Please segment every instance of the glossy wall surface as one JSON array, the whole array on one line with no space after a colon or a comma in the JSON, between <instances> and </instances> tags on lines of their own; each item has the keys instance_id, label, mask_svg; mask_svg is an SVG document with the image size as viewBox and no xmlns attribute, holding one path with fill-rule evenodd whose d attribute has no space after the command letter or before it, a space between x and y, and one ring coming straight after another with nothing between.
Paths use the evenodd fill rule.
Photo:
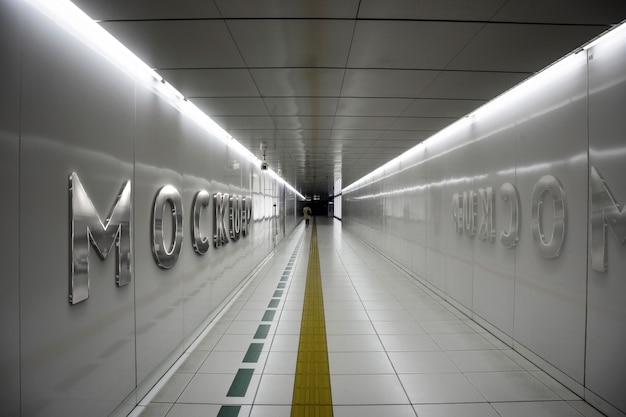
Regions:
<instances>
[{"instance_id":1,"label":"glossy wall surface","mask_svg":"<svg viewBox=\"0 0 626 417\"><path fill-rule=\"evenodd\" d=\"M199 329L296 224L295 195L171 105L160 92L135 79L25 3L9 0L0 1L0 121L0 173L5 181L0 214L3 220L3 238L0 242L2 277L0 281L0 416L104 416L127 413L171 363L189 345ZM132 273L130 285L117 286L115 253L101 260L92 244L88 253L89 299L73 305L68 300L71 224L69 175L76 172L102 222L106 220L125 181L131 181L131 221ZM243 196L254 202L249 235L217 248L211 245L205 255L198 255L192 247L192 204L199 191ZM175 187L182 196L183 228L182 250L176 264L168 270L157 266L151 242L153 206L158 191L167 184ZM201 235L213 240L212 201L199 218ZM164 244L171 247L173 224L169 203L164 208Z\"/></svg>"},{"instance_id":2,"label":"glossy wall surface","mask_svg":"<svg viewBox=\"0 0 626 417\"><path fill-rule=\"evenodd\" d=\"M343 225L406 268L416 277L587 400L611 416L626 415L626 281L624 273L626 269L626 118L626 31L622 27L608 40L568 57L537 76L351 186L343 190ZM606 249L607 271L598 271L592 267L597 260L602 238ZM592 172L599 172L605 182L592 184ZM591 235L601 236L593 243Z\"/></svg>"}]
</instances>

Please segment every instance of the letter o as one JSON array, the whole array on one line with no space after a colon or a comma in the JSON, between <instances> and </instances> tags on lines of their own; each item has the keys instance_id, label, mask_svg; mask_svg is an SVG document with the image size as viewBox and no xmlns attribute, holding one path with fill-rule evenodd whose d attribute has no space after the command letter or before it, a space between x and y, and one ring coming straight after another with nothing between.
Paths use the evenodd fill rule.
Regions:
<instances>
[{"instance_id":1,"label":"letter o","mask_svg":"<svg viewBox=\"0 0 626 417\"><path fill-rule=\"evenodd\" d=\"M152 225L152 249L157 265L162 268L167 269L172 268L176 263L182 247L183 239L183 223L182 200L180 194L176 188L170 185L166 185L159 190L155 198L153 206ZM173 241L169 250L164 242L163 225L163 213L166 204L170 205L173 224Z\"/></svg>"},{"instance_id":2,"label":"letter o","mask_svg":"<svg viewBox=\"0 0 626 417\"><path fill-rule=\"evenodd\" d=\"M566 198L564 189L558 179L550 175L546 175L539 179L533 188L532 195L531 220L531 233L536 246L542 257L549 259L553 259L559 256L565 237L565 233L567 217L566 208ZM543 231L542 210L544 199L547 193L551 195L554 205L554 226L552 236L546 241Z\"/></svg>"},{"instance_id":3,"label":"letter o","mask_svg":"<svg viewBox=\"0 0 626 417\"><path fill-rule=\"evenodd\" d=\"M209 206L210 196L208 192L203 190L197 192L193 202L192 225L192 244L195 252L200 255L204 255L208 251L210 244L209 238L201 235L200 228L200 219L203 208Z\"/></svg>"}]
</instances>

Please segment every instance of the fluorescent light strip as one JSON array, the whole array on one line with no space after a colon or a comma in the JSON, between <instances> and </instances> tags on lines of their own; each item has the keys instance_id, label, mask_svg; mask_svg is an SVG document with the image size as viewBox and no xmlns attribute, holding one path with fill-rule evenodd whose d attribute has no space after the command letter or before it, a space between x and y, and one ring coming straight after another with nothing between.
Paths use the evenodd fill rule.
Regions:
<instances>
[{"instance_id":1,"label":"fluorescent light strip","mask_svg":"<svg viewBox=\"0 0 626 417\"><path fill-rule=\"evenodd\" d=\"M210 134L216 137L256 166L260 166L261 160L230 135L207 115L185 98L178 90L168 83L156 72L74 4L67 0L23 0L68 32L105 58L130 77L159 93L161 97L170 102L173 106L196 122ZM266 172L275 179L283 184L300 198L306 198L290 184L270 169Z\"/></svg>"},{"instance_id":2,"label":"fluorescent light strip","mask_svg":"<svg viewBox=\"0 0 626 417\"><path fill-rule=\"evenodd\" d=\"M577 65L583 65L587 62L585 56L580 57L573 53L557 61L553 64L470 113L393 159L349 185L342 189L342 193L348 192L368 183L376 176L380 174L397 162L407 159L421 147L440 140L444 140L454 132L461 130L473 122L476 117L495 110L504 105L510 104L531 90L541 89L543 85L548 85L556 78L560 78L560 72L565 68ZM582 46L581 50L587 50L605 42L610 43L619 39L623 41L626 37L626 20L597 38Z\"/></svg>"}]
</instances>

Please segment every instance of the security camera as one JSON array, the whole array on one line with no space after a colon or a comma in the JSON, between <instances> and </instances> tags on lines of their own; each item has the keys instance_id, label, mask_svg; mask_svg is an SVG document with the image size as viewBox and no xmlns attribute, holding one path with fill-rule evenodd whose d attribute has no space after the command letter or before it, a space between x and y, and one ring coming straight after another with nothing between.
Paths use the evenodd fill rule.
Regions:
<instances>
[{"instance_id":1,"label":"security camera","mask_svg":"<svg viewBox=\"0 0 626 417\"><path fill-rule=\"evenodd\" d=\"M262 161L264 162L261 162L261 167L260 165L261 170L267 170L268 168L268 163L266 161Z\"/></svg>"}]
</instances>

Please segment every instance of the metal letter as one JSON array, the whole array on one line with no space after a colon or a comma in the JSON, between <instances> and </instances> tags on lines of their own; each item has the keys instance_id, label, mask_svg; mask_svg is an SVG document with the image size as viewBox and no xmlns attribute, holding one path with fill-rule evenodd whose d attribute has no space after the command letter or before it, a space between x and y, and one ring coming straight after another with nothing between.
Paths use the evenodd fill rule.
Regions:
<instances>
[{"instance_id":1,"label":"metal letter","mask_svg":"<svg viewBox=\"0 0 626 417\"><path fill-rule=\"evenodd\" d=\"M462 234L464 229L463 212L463 200L459 193L454 193L452 199L452 220L455 227L456 233Z\"/></svg>"},{"instance_id":2,"label":"metal letter","mask_svg":"<svg viewBox=\"0 0 626 417\"><path fill-rule=\"evenodd\" d=\"M183 239L183 223L182 200L180 194L176 188L170 185L166 185L159 190L155 198L153 206L152 227L152 249L157 265L162 268L167 269L172 268L176 263L182 247ZM173 223L173 240L170 250L167 249L164 241L163 224L163 218L165 205L170 206Z\"/></svg>"},{"instance_id":3,"label":"metal letter","mask_svg":"<svg viewBox=\"0 0 626 417\"><path fill-rule=\"evenodd\" d=\"M473 191L467 191L463 193L463 216L464 220L465 232L469 237L473 237L476 233L477 206L477 194Z\"/></svg>"},{"instance_id":4,"label":"metal letter","mask_svg":"<svg viewBox=\"0 0 626 417\"><path fill-rule=\"evenodd\" d=\"M626 207L620 209L603 177L599 173L592 165L590 176L591 204L591 266L593 270L600 272L606 272L608 269L608 260L606 248L607 241L606 232L608 224L619 243L623 245L626 241Z\"/></svg>"},{"instance_id":5,"label":"metal letter","mask_svg":"<svg viewBox=\"0 0 626 417\"><path fill-rule=\"evenodd\" d=\"M550 175L546 175L539 179L533 188L532 195L531 220L531 232L533 239L540 254L547 259L553 259L559 256L565 236L567 217L565 192L561 184L558 179ZM542 208L545 196L548 192L551 196L554 204L554 224L553 233L549 240L546 241L543 229Z\"/></svg>"},{"instance_id":6,"label":"metal letter","mask_svg":"<svg viewBox=\"0 0 626 417\"><path fill-rule=\"evenodd\" d=\"M214 196L214 215L213 219L214 239L214 247L218 248L229 242L227 235L225 226L224 221L225 212L226 208L225 206L229 199L228 194L216 193Z\"/></svg>"},{"instance_id":7,"label":"metal letter","mask_svg":"<svg viewBox=\"0 0 626 417\"><path fill-rule=\"evenodd\" d=\"M241 233L244 237L249 235L251 226L252 203L251 199L246 197L242 197L241 206Z\"/></svg>"},{"instance_id":8,"label":"metal letter","mask_svg":"<svg viewBox=\"0 0 626 417\"><path fill-rule=\"evenodd\" d=\"M231 239L236 240L240 239L241 229L241 196L236 195L230 197L229 204L229 225L230 235Z\"/></svg>"},{"instance_id":9,"label":"metal letter","mask_svg":"<svg viewBox=\"0 0 626 417\"><path fill-rule=\"evenodd\" d=\"M71 228L70 233L71 249L69 293L69 302L74 305L89 298L89 252L90 244L94 247L101 259L105 260L116 242L116 285L121 286L127 285L131 280L132 273L131 268L132 257L131 250L131 184L129 180L124 183L109 214L103 224L76 173L72 173L69 178Z\"/></svg>"},{"instance_id":10,"label":"metal letter","mask_svg":"<svg viewBox=\"0 0 626 417\"><path fill-rule=\"evenodd\" d=\"M200 219L203 208L209 206L210 196L208 192L204 190L201 190L196 193L193 204L192 227L192 244L195 252L203 256L208 250L210 246L209 238L201 235L200 226Z\"/></svg>"},{"instance_id":11,"label":"metal letter","mask_svg":"<svg viewBox=\"0 0 626 417\"><path fill-rule=\"evenodd\" d=\"M518 244L519 238L519 221L520 203L519 196L516 186L510 183L505 183L500 187L500 191L502 200L510 203L510 219L508 231L501 231L500 242L507 248L513 248Z\"/></svg>"},{"instance_id":12,"label":"metal letter","mask_svg":"<svg viewBox=\"0 0 626 417\"><path fill-rule=\"evenodd\" d=\"M478 196L479 194L482 210L482 215L478 231L478 235L479 239L494 242L496 233L494 225L495 223L494 200L495 198L492 186L487 188L478 190Z\"/></svg>"}]
</instances>

